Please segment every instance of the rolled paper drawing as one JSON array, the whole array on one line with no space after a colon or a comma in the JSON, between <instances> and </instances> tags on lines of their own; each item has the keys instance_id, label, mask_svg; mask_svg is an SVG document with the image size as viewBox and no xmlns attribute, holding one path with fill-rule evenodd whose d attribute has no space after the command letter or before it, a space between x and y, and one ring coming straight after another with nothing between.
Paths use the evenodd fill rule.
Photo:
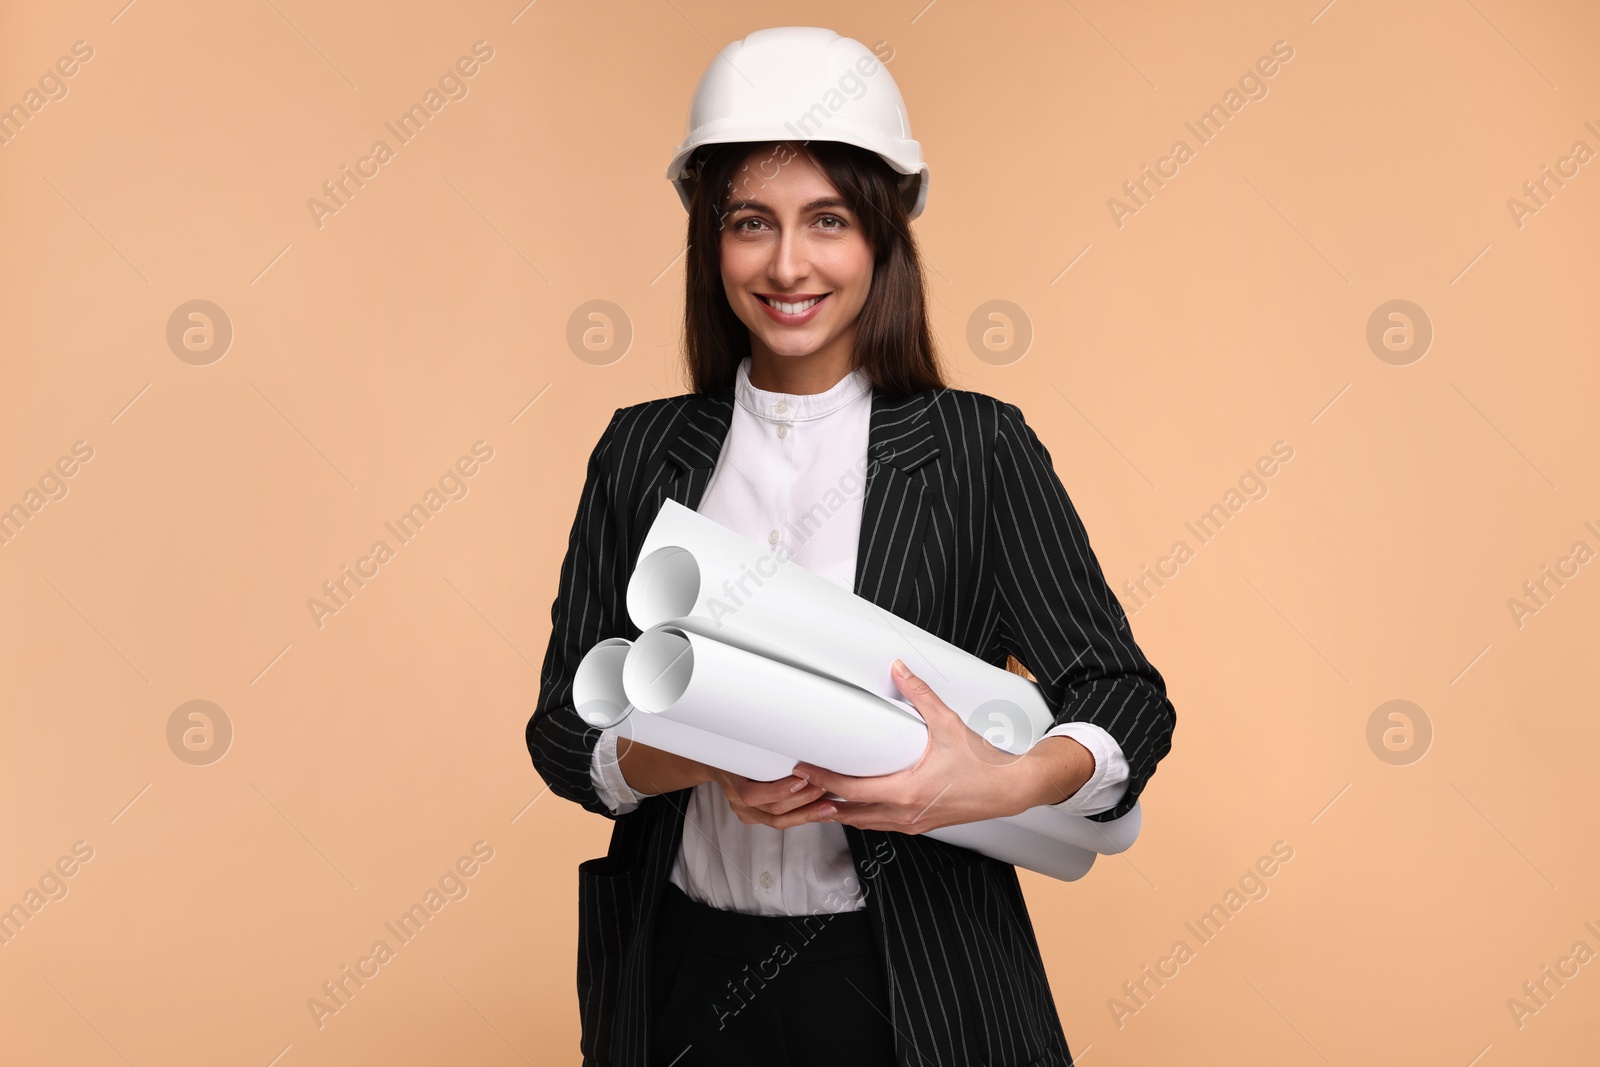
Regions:
<instances>
[{"instance_id":1,"label":"rolled paper drawing","mask_svg":"<svg viewBox=\"0 0 1600 1067\"><path fill-rule=\"evenodd\" d=\"M611 728L644 744L761 781L777 780L792 773L796 759L680 722L673 715L687 713L709 723L735 717L756 725L738 729L743 737L758 733L768 702L739 692L733 703L696 709L693 704L706 693L692 682L693 671L706 665L708 656L694 657L696 642L669 626L652 630L669 636L645 642L646 658L636 667L647 690L662 687L658 699L668 704L662 711L644 711L628 700L623 678L636 643L618 637L599 642L582 660L574 679L573 698L583 719L598 728ZM1092 866L1095 851L1022 826L1014 817L936 828L927 836L973 849L985 855L1062 880L1077 880ZM925 745L926 727L918 718L916 726L921 736L914 746L895 741L883 746L887 763L861 768L868 773L889 773L880 767L903 763L913 747L912 763ZM832 746L849 747L852 737L848 734L816 742L831 749L826 758L809 761L825 767L840 762L831 752ZM901 709L873 707L870 712L908 717ZM727 699L727 689L719 687L710 698L714 705ZM726 670L728 660L712 655L711 659ZM795 669L776 663L776 674ZM700 637L701 650L715 642Z\"/></svg>"},{"instance_id":2,"label":"rolled paper drawing","mask_svg":"<svg viewBox=\"0 0 1600 1067\"><path fill-rule=\"evenodd\" d=\"M1113 820L1097 821L1054 806L1037 806L1000 820L990 820L969 825L986 826L996 822L1005 822L1060 842L1077 846L1101 854L1119 854L1132 846L1141 828L1143 815L1138 801L1128 812Z\"/></svg>"},{"instance_id":3,"label":"rolled paper drawing","mask_svg":"<svg viewBox=\"0 0 1600 1067\"><path fill-rule=\"evenodd\" d=\"M581 717L598 728L614 728L618 736L759 781L773 781L790 775L797 759L693 728L664 715L633 715L622 684L623 664L632 642L619 637L601 641L581 661L574 682L573 699Z\"/></svg>"},{"instance_id":4,"label":"rolled paper drawing","mask_svg":"<svg viewBox=\"0 0 1600 1067\"><path fill-rule=\"evenodd\" d=\"M648 532L627 590L627 612L642 632L635 641L612 637L597 644L580 664L572 695L581 717L598 728L610 727L643 743L760 781L782 779L800 760L859 778L893 773L914 765L927 747L926 725L887 669L899 657L991 745L1014 754L1024 754L1054 723L1037 683L996 667L669 498ZM1096 821L1054 805L1037 806L1016 815L938 828L926 835L1062 880L1074 880L1090 870L1096 854L1117 854L1131 847L1143 823L1139 804L1116 820Z\"/></svg>"},{"instance_id":5,"label":"rolled paper drawing","mask_svg":"<svg viewBox=\"0 0 1600 1067\"><path fill-rule=\"evenodd\" d=\"M926 726L910 705L885 699L840 681L769 659L667 623L642 633L624 659L623 686L635 715L661 715L708 733L782 753L796 761L802 760L846 774L862 777L889 773L915 765L926 747Z\"/></svg>"},{"instance_id":6,"label":"rolled paper drawing","mask_svg":"<svg viewBox=\"0 0 1600 1067\"><path fill-rule=\"evenodd\" d=\"M998 747L1014 753L1024 752L1053 725L1053 715L1037 684L985 661L784 557L777 548L752 541L672 499L665 500L644 541L625 595L629 615L640 630L693 615L712 625L717 636L728 630L764 644L772 658L824 674L889 700L904 700L888 666L898 657L954 710Z\"/></svg>"},{"instance_id":7,"label":"rolled paper drawing","mask_svg":"<svg viewBox=\"0 0 1600 1067\"><path fill-rule=\"evenodd\" d=\"M925 832L925 836L971 849L989 857L1063 881L1074 881L1086 874L1095 861L1096 852L1059 842L1002 819L952 825Z\"/></svg>"}]
</instances>

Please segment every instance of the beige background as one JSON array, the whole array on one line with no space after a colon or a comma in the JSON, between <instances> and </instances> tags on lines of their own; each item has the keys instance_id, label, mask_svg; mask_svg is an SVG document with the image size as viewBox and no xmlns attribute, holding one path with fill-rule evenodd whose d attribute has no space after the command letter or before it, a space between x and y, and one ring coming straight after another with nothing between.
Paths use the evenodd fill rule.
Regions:
<instances>
[{"instance_id":1,"label":"beige background","mask_svg":"<svg viewBox=\"0 0 1600 1067\"><path fill-rule=\"evenodd\" d=\"M605 850L610 823L545 792L524 747L562 554L588 454L614 408L683 390L677 364L685 216L663 174L699 74L723 43L795 18L792 4L669 3L71 3L0 7L0 105L19 103L79 40L93 53L0 147L0 506L42 504L0 550L2 748L0 905L63 887L0 946L0 1060L7 1064L575 1064L575 865ZM1132 619L1179 712L1175 745L1146 794L1142 841L1073 885L1022 875L1069 1040L1085 1064L1567 1064L1600 1037L1600 866L1595 857L1593 664L1600 564L1588 562L1519 626L1507 602L1582 543L1600 551L1594 304L1600 162L1589 162L1520 226L1507 201L1582 142L1600 151L1599 13L1584 2L1021 4L810 4L802 20L888 46L934 178L919 232L929 267L935 326L955 384L1017 402L1047 445L1117 589L1187 540L1194 553ZM494 52L423 131L320 227L306 205L479 40ZM473 848L493 854L411 942L319 1027L307 1005ZM223 358L196 366L168 346L167 320L192 299L219 305L234 331ZM190 700L212 701L233 730L223 758L202 766L180 760L167 723ZM1281 40L1294 52L1210 144L1184 130ZM1185 530L1280 440L1294 453L1208 545ZM404 546L384 530L481 441L493 455ZM572 351L567 322L590 300L614 301L632 326L626 355ZM1369 317L1391 299L1420 306L1434 339L1381 360L1366 340ZM1280 841L1294 853L1204 946L1188 929ZM1106 202L1182 137L1195 155L1119 228ZM306 603L382 537L395 555L320 628ZM992 299L1021 308L1032 342L978 358L967 324ZM1390 700L1413 702L1411 747L1369 743L1369 720ZM1123 991L1183 940L1194 954L1147 999ZM1519 1018L1508 1004L1546 965L1578 972ZM58 483L46 474L81 441L93 454Z\"/></svg>"}]
</instances>

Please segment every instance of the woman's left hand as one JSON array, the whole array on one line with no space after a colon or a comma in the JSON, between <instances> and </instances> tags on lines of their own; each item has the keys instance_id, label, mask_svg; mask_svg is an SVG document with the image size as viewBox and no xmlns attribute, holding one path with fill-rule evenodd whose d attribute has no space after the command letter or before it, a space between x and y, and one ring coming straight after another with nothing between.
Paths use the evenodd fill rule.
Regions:
<instances>
[{"instance_id":1,"label":"woman's left hand","mask_svg":"<svg viewBox=\"0 0 1600 1067\"><path fill-rule=\"evenodd\" d=\"M905 697L920 713L928 727L928 743L920 760L908 769L883 776L861 777L839 774L802 761L792 771L844 800L833 802L839 810L824 819L862 828L916 834L944 826L1012 815L1039 804L1058 802L1073 794L1093 771L1094 757L1072 738L1048 738L1021 756L997 748L973 730L923 681L897 660L891 673ZM1070 761L1063 771L1062 755Z\"/></svg>"}]
</instances>

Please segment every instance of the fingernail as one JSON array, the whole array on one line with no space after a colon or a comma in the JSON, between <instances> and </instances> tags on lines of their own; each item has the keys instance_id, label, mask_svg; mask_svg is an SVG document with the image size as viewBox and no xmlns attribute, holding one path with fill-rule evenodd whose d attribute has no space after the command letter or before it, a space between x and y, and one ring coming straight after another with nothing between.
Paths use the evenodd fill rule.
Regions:
<instances>
[{"instance_id":1,"label":"fingernail","mask_svg":"<svg viewBox=\"0 0 1600 1067\"><path fill-rule=\"evenodd\" d=\"M818 810L819 817L825 817L837 813L837 808L829 803L829 805L825 805Z\"/></svg>"},{"instance_id":2,"label":"fingernail","mask_svg":"<svg viewBox=\"0 0 1600 1067\"><path fill-rule=\"evenodd\" d=\"M897 676L903 676L909 674L909 670L903 661L897 658L894 661L891 668L893 674Z\"/></svg>"},{"instance_id":3,"label":"fingernail","mask_svg":"<svg viewBox=\"0 0 1600 1067\"><path fill-rule=\"evenodd\" d=\"M791 787L790 793L797 792L809 785L808 781L802 779Z\"/></svg>"}]
</instances>

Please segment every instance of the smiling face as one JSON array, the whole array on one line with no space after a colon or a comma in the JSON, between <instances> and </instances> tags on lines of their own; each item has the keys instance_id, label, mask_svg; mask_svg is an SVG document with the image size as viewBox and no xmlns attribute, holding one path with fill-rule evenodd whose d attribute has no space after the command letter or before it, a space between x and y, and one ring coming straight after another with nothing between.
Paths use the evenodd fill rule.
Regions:
<instances>
[{"instance_id":1,"label":"smiling face","mask_svg":"<svg viewBox=\"0 0 1600 1067\"><path fill-rule=\"evenodd\" d=\"M856 216L827 177L808 156L784 145L753 150L734 181L722 223L720 254L724 292L733 311L751 333L751 383L782 392L822 391L853 369L856 323L873 281L874 254Z\"/></svg>"}]
</instances>

